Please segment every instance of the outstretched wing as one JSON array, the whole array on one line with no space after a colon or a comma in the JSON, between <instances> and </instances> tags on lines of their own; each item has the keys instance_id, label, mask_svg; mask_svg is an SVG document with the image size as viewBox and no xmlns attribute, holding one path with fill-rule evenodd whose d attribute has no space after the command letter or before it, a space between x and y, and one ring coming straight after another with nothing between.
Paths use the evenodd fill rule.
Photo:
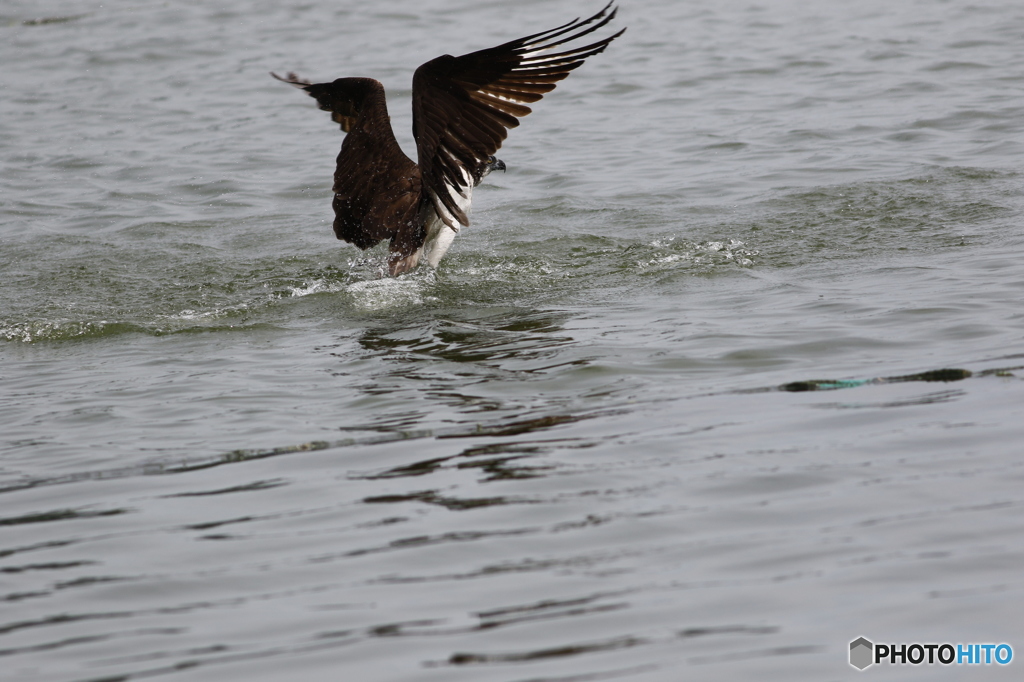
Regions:
<instances>
[{"instance_id":1,"label":"outstretched wing","mask_svg":"<svg viewBox=\"0 0 1024 682\"><path fill-rule=\"evenodd\" d=\"M366 250L384 239L391 239L391 250L404 257L416 251L423 242L423 225L420 219L421 182L419 169L402 151L394 137L387 111L383 86L378 81L367 78L341 78L329 83L313 84L290 72L286 78L274 77L305 91L316 99L321 109L332 112L332 118L347 133L338 156L333 185L334 230L337 237Z\"/></svg>"},{"instance_id":2,"label":"outstretched wing","mask_svg":"<svg viewBox=\"0 0 1024 682\"><path fill-rule=\"evenodd\" d=\"M320 109L331 112L333 121L339 124L342 130L346 133L350 132L355 123L358 114L357 103L348 94L347 90L335 87L333 83L314 84L310 81L299 77L296 73L289 72L284 79L271 71L272 76L278 80L304 90L317 100Z\"/></svg>"},{"instance_id":3,"label":"outstretched wing","mask_svg":"<svg viewBox=\"0 0 1024 682\"><path fill-rule=\"evenodd\" d=\"M597 42L552 52L554 48L578 39L606 25L618 11L610 3L595 15L491 48L456 57L445 55L425 63L417 69L413 81L413 129L423 181L439 217L450 227L457 229L456 223L469 224L461 204L465 204L472 186L480 179L490 158L500 147L509 129L519 125L518 119L532 112L526 104L538 101L588 57L599 53L626 29Z\"/></svg>"}]
</instances>

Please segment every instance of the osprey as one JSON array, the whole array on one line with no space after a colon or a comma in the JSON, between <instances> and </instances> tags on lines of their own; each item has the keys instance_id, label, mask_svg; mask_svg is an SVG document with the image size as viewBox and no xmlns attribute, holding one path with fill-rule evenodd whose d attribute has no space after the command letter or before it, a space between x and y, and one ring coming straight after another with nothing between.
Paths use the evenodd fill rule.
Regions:
<instances>
[{"instance_id":1,"label":"osprey","mask_svg":"<svg viewBox=\"0 0 1024 682\"><path fill-rule=\"evenodd\" d=\"M370 78L341 78L329 83L314 84L291 73L275 78L307 91L346 133L338 158L333 187L336 237L365 250L389 238L388 272L394 277L415 267L422 258L436 268L461 226L468 226L472 189L492 170L505 168L504 163L494 157L510 129L519 126L519 118L532 112L526 104L538 101L588 57L600 53L626 29L594 43L551 51L604 27L618 11L610 3L593 16L490 48L457 57L445 54L422 65L414 72L412 93L413 133L417 149L418 165L402 152L392 131L382 83Z\"/></svg>"}]
</instances>

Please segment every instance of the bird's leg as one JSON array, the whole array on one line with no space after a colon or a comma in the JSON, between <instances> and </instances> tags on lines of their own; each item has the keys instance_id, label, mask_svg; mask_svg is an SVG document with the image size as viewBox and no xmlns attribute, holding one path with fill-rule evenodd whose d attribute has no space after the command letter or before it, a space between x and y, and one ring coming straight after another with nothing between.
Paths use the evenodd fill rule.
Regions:
<instances>
[{"instance_id":1,"label":"bird's leg","mask_svg":"<svg viewBox=\"0 0 1024 682\"><path fill-rule=\"evenodd\" d=\"M390 276L395 277L411 270L415 268L418 264L422 249L418 249L412 253L404 256L398 251L392 251L388 257L388 266Z\"/></svg>"}]
</instances>

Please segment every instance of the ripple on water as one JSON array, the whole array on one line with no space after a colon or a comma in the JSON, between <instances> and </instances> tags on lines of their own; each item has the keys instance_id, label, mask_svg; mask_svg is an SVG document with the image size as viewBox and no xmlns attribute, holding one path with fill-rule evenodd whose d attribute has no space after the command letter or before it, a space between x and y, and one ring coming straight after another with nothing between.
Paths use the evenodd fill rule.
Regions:
<instances>
[{"instance_id":1,"label":"ripple on water","mask_svg":"<svg viewBox=\"0 0 1024 682\"><path fill-rule=\"evenodd\" d=\"M61 341L65 340L99 338L143 331L143 329L134 324L102 320L90 321L53 320L47 321L12 322L0 325L0 340L30 343L41 341Z\"/></svg>"},{"instance_id":2,"label":"ripple on water","mask_svg":"<svg viewBox=\"0 0 1024 682\"><path fill-rule=\"evenodd\" d=\"M351 257L346 265L329 264L337 253L353 254L351 247L328 251L321 242L295 246L283 255L264 244L257 251L221 248L221 244L169 243L175 225L161 225L157 235L148 229L113 247L107 238L72 236L48 237L46 246L61 256L24 268L40 245L15 243L4 253L12 290L0 321L0 340L23 343L105 337L131 333L160 334L242 328L274 322L298 301L341 295L331 314L391 311L428 305L442 309L475 303L485 305L515 305L524 300L549 304L613 294L622 286L635 287L638 282L669 283L679 276L705 276L751 268L787 267L803 263L965 246L985 238L987 226L1012 218L1015 210L999 201L1001 194L1011 195L1015 175L982 169L948 168L888 182L874 181L787 192L742 210L728 213L695 213L683 232L653 209L631 218L613 210L591 218L626 222L610 236L597 236L557 222L557 216L535 216L510 229L466 232L436 272L426 266L399 278L384 277L385 247ZM228 230L248 232L249 227L226 222ZM216 230L217 223L204 224L202 231Z\"/></svg>"}]
</instances>

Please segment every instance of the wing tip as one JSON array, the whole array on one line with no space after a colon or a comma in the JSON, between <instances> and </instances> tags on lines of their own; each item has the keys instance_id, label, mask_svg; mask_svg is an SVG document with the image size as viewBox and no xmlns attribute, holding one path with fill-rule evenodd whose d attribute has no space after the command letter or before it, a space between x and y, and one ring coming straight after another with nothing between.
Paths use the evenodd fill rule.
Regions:
<instances>
[{"instance_id":1,"label":"wing tip","mask_svg":"<svg viewBox=\"0 0 1024 682\"><path fill-rule=\"evenodd\" d=\"M307 86L312 85L312 82L299 76L294 72L289 71L284 78L272 71L268 73L278 81L288 84L301 89L305 89Z\"/></svg>"}]
</instances>

